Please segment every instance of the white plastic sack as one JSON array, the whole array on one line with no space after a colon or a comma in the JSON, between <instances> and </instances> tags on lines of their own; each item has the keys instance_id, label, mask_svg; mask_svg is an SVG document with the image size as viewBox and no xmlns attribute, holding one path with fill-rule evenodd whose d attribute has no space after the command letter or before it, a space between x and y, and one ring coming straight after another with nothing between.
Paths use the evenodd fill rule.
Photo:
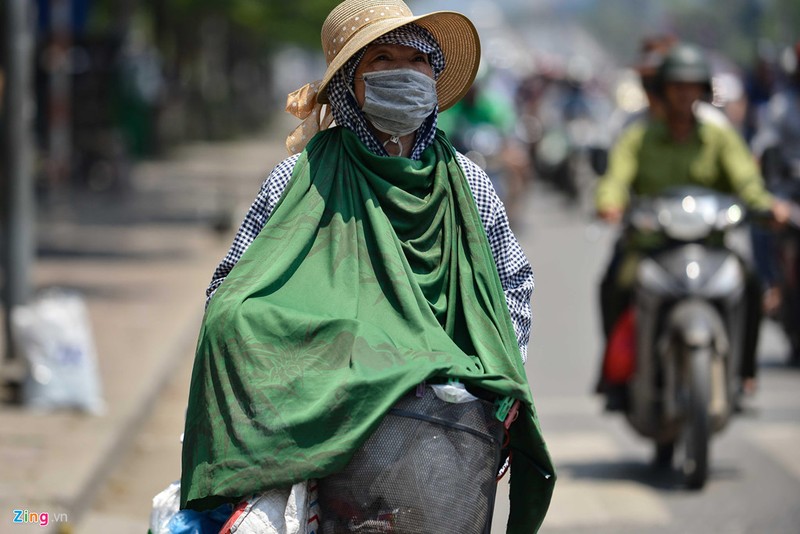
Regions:
<instances>
[{"instance_id":1,"label":"white plastic sack","mask_svg":"<svg viewBox=\"0 0 800 534\"><path fill-rule=\"evenodd\" d=\"M170 534L171 532L168 525L173 516L179 511L180 497L180 481L175 481L153 498L150 520L150 528L149 532L152 534Z\"/></svg>"},{"instance_id":2,"label":"white plastic sack","mask_svg":"<svg viewBox=\"0 0 800 534\"><path fill-rule=\"evenodd\" d=\"M61 290L49 290L40 294L29 304L12 309L11 322L12 330L18 349L28 364L30 370L23 386L23 401L27 406L38 409L74 408L97 414L104 410L97 367L97 358L88 315L83 299L77 293Z\"/></svg>"},{"instance_id":3,"label":"white plastic sack","mask_svg":"<svg viewBox=\"0 0 800 534\"><path fill-rule=\"evenodd\" d=\"M309 522L309 483L305 481L295 484L290 488L269 490L250 499L241 514L236 517L229 529L223 528L220 534L231 532L238 534L307 534L316 530L310 530L311 523L318 525L318 516L316 515Z\"/></svg>"},{"instance_id":4,"label":"white plastic sack","mask_svg":"<svg viewBox=\"0 0 800 534\"><path fill-rule=\"evenodd\" d=\"M315 481L305 481L296 484L289 488L271 490L254 496L247 500L246 506L226 523L221 532L227 534L232 531L238 534L313 534L319 530L319 506L317 502L317 485ZM175 534L170 521L179 513L181 481L175 481L153 498L149 530L151 534Z\"/></svg>"}]
</instances>

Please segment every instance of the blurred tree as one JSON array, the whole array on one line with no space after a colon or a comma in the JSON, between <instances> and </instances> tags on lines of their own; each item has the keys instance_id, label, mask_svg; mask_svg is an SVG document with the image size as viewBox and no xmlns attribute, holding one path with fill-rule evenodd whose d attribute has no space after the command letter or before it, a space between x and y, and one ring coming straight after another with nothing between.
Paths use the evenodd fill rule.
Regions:
<instances>
[{"instance_id":1,"label":"blurred tree","mask_svg":"<svg viewBox=\"0 0 800 534\"><path fill-rule=\"evenodd\" d=\"M271 53L288 44L317 49L319 45L319 33L324 17L339 0L225 0L93 0L89 25L91 31L122 42L120 61L137 69L143 61L144 51L156 58L163 72L163 90L151 107L156 117L155 133L168 143L177 142L190 138L218 138L233 135L243 128L250 129L263 123L275 108L264 101L270 97Z\"/></svg>"},{"instance_id":2,"label":"blurred tree","mask_svg":"<svg viewBox=\"0 0 800 534\"><path fill-rule=\"evenodd\" d=\"M329 10L336 4L338 0L295 0L288 2L281 0L227 0L223 2L216 0L148 0L148 11L166 31L193 27L197 30L197 21L209 16L226 20L239 31L246 32L251 41L268 48L284 43L292 43L304 46L318 46L320 27ZM99 0L108 8L120 3L114 0Z\"/></svg>"},{"instance_id":3,"label":"blurred tree","mask_svg":"<svg viewBox=\"0 0 800 534\"><path fill-rule=\"evenodd\" d=\"M771 0L767 3L771 6L771 9L766 10L762 19L762 26L759 28L764 36L771 39L776 42L789 44L800 39L800 3L796 0Z\"/></svg>"}]
</instances>

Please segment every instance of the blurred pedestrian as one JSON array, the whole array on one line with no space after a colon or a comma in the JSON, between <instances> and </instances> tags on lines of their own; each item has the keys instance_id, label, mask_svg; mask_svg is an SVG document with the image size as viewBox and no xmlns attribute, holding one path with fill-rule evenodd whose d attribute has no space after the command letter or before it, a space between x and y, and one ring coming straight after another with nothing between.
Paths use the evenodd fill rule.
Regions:
<instances>
[{"instance_id":1,"label":"blurred pedestrian","mask_svg":"<svg viewBox=\"0 0 800 534\"><path fill-rule=\"evenodd\" d=\"M766 43L760 43L755 61L752 67L745 76L744 85L748 105L745 119L744 136L746 141L751 142L760 125L763 121L769 102L777 87L773 48Z\"/></svg>"},{"instance_id":2,"label":"blurred pedestrian","mask_svg":"<svg viewBox=\"0 0 800 534\"><path fill-rule=\"evenodd\" d=\"M789 176L795 179L800 179L800 39L789 51L792 58L787 76L787 85L772 95L767 104L756 133L752 141L753 151L758 157L762 157L767 149L771 148L775 149L775 155L780 159L772 164L777 174ZM780 180L783 176L768 176L768 178Z\"/></svg>"},{"instance_id":3,"label":"blurred pedestrian","mask_svg":"<svg viewBox=\"0 0 800 534\"><path fill-rule=\"evenodd\" d=\"M531 268L509 227L504 208L485 173L453 148L445 135L436 129L438 113L461 99L474 79L480 57L477 31L467 17L451 11L415 16L401 0L345 0L333 9L322 26L322 46L328 66L322 79L289 95L287 110L305 120L286 140L291 156L276 166L267 178L212 280L195 360L183 447L182 507L203 511L224 503L241 503L238 514L256 510L264 503L278 503L276 524L289 516L302 527L314 491L334 475L351 468L350 461L397 403L429 396L427 384L462 384L469 395L504 406L519 400L519 419L508 429L513 457L509 532L535 532L543 520L553 487L553 469L538 427L523 364L530 330ZM499 467L490 457L485 478L439 493L420 509L400 506L403 496L424 495L449 473L436 469L409 473L422 456L411 453L411 461L398 471L373 471L387 459L356 466L367 477L334 497L345 508L353 505L348 496L387 481L415 475L428 483L399 488L402 495L379 495L348 516L348 532L382 528L420 521L417 531L442 532L441 524L455 525L454 531L483 531L458 527L477 507L456 508L456 501L484 502ZM448 438L430 441L430 453L456 466L461 459L447 452ZM453 406L437 400L437 410ZM494 412L481 424L492 425ZM491 519L491 506L481 520Z\"/></svg>"},{"instance_id":4,"label":"blurred pedestrian","mask_svg":"<svg viewBox=\"0 0 800 534\"><path fill-rule=\"evenodd\" d=\"M786 86L775 92L764 106L757 129L751 143L753 152L760 160L767 181L771 188L786 196L796 197L800 175L800 41L799 39L789 51L790 57ZM779 314L785 297L782 293L780 268L778 261L780 242L771 231L754 231L754 241L760 254L756 255L756 263L766 286L763 304L765 313L773 317ZM789 274L790 279L795 277Z\"/></svg>"}]
</instances>

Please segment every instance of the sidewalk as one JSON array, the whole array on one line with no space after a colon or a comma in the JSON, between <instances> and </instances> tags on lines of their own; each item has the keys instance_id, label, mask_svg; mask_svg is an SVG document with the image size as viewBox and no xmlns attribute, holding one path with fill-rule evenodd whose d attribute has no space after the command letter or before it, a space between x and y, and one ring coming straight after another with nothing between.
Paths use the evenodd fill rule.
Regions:
<instances>
[{"instance_id":1,"label":"sidewalk","mask_svg":"<svg viewBox=\"0 0 800 534\"><path fill-rule=\"evenodd\" d=\"M192 145L181 148L167 160L137 163L132 172L131 190L118 197L99 195L77 199L68 210L39 214L39 253L33 277L37 288L55 286L77 290L85 298L89 311L107 411L100 417L69 412L38 414L19 407L0 406L0 532L71 532L91 505L101 484L139 430L143 420L153 409L157 396L195 342L204 303L204 290L215 267L227 250L234 232L268 171L286 155L282 135L290 130L279 121L274 134L266 133L243 141ZM48 514L51 521L46 530L37 524L13 524L13 509ZM219 213L230 214L221 220Z\"/></svg>"}]
</instances>

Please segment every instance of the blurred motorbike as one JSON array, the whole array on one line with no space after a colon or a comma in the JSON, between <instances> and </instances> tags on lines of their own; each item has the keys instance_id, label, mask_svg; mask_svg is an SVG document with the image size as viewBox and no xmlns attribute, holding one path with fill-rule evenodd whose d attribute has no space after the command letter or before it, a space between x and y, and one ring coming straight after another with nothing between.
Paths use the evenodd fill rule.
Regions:
<instances>
[{"instance_id":1,"label":"blurred motorbike","mask_svg":"<svg viewBox=\"0 0 800 534\"><path fill-rule=\"evenodd\" d=\"M535 163L537 174L540 178L550 183L557 190L565 195L568 200L574 203L578 201L580 190L577 178L577 172L576 168L579 152L579 148L574 142L570 134L571 130L565 125L561 127L554 127L545 132L541 139L535 146L533 159Z\"/></svg>"},{"instance_id":2,"label":"blurred motorbike","mask_svg":"<svg viewBox=\"0 0 800 534\"><path fill-rule=\"evenodd\" d=\"M681 187L672 189L657 197L636 199L626 214L624 228L658 243L644 251L637 267L631 316L631 356L630 374L626 379L628 398L625 409L626 419L638 433L654 441L658 465L680 467L687 487L698 490L706 484L709 468L709 451L712 435L723 429L735 411L740 382L740 366L743 355L746 310L744 285L746 273L743 260L725 245L725 235L745 222L746 210L736 199L700 187Z\"/></svg>"},{"instance_id":3,"label":"blurred motorbike","mask_svg":"<svg viewBox=\"0 0 800 534\"><path fill-rule=\"evenodd\" d=\"M594 183L589 161L590 151L596 136L597 124L590 116L581 115L550 124L543 130L539 139L533 146L533 160L538 177L552 185L554 189L564 195L567 201L588 211L591 198L590 190Z\"/></svg>"}]
</instances>

